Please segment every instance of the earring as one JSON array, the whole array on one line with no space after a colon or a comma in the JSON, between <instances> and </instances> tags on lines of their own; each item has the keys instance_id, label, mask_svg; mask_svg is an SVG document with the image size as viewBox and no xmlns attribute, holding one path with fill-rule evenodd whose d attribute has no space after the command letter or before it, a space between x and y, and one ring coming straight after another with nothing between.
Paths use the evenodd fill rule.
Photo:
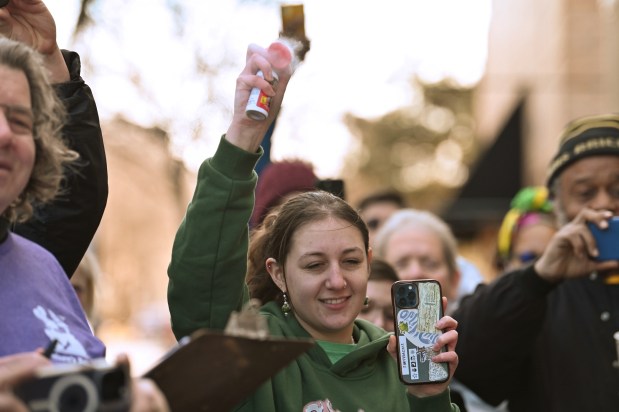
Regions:
<instances>
[{"instance_id":1,"label":"earring","mask_svg":"<svg viewBox=\"0 0 619 412\"><path fill-rule=\"evenodd\" d=\"M368 306L369 305L369 301L370 301L369 297L366 296L364 300L364 306Z\"/></svg>"},{"instance_id":2,"label":"earring","mask_svg":"<svg viewBox=\"0 0 619 412\"><path fill-rule=\"evenodd\" d=\"M281 309L286 317L291 310L291 307L289 303L288 304L287 296L286 292L283 292L283 297L284 301L281 307Z\"/></svg>"}]
</instances>

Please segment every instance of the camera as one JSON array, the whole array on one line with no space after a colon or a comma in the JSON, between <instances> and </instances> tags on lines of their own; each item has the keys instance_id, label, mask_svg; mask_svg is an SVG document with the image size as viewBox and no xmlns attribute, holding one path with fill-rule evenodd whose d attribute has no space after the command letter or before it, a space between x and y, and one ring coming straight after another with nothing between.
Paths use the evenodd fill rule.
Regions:
<instances>
[{"instance_id":1,"label":"camera","mask_svg":"<svg viewBox=\"0 0 619 412\"><path fill-rule=\"evenodd\" d=\"M344 181L341 179L320 179L322 180L317 180L315 184L315 188L321 190L328 192L345 200L345 190Z\"/></svg>"},{"instance_id":2,"label":"camera","mask_svg":"<svg viewBox=\"0 0 619 412\"><path fill-rule=\"evenodd\" d=\"M123 364L115 365L110 365L102 361L96 361L92 363L76 365L55 365L39 369L33 379L26 381L14 388L14 392L26 405L30 411L63 412L122 412L129 411L131 402L130 378L128 366Z\"/></svg>"},{"instance_id":3,"label":"camera","mask_svg":"<svg viewBox=\"0 0 619 412\"><path fill-rule=\"evenodd\" d=\"M599 254L596 258L597 261L619 260L619 216L615 216L608 220L608 227L605 229L601 229L595 224L591 222L586 223L595 239Z\"/></svg>"},{"instance_id":4,"label":"camera","mask_svg":"<svg viewBox=\"0 0 619 412\"><path fill-rule=\"evenodd\" d=\"M398 308L416 308L418 305L418 295L417 286L412 283L395 283L393 288L394 292L394 300Z\"/></svg>"}]
</instances>

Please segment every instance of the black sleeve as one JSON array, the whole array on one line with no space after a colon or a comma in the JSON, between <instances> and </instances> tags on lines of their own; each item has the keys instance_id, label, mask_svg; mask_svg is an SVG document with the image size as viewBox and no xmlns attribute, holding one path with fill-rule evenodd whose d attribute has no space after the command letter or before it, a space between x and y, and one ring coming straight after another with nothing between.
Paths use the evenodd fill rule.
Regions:
<instances>
[{"instance_id":1,"label":"black sleeve","mask_svg":"<svg viewBox=\"0 0 619 412\"><path fill-rule=\"evenodd\" d=\"M456 351L459 357L459 364L455 372L455 377L488 403L496 405L508 397L509 392L521 386L524 372L529 358L543 323L546 309L546 297L554 286L541 279L535 272L531 265L525 269L503 275L490 284L478 286L474 293L464 298L452 316L458 321L458 340Z\"/></svg>"},{"instance_id":2,"label":"black sleeve","mask_svg":"<svg viewBox=\"0 0 619 412\"><path fill-rule=\"evenodd\" d=\"M54 254L70 278L79 264L95 234L101 220L106 205L108 193L108 181L106 159L98 113L92 92L80 75L81 64L78 53L62 50L71 76L71 81L53 86L66 107L68 114L67 122L63 130L63 135L69 147L79 153L80 157L73 169L65 172L62 194L51 203L36 209L33 218L27 222L14 226L13 231L39 244Z\"/></svg>"}]
</instances>

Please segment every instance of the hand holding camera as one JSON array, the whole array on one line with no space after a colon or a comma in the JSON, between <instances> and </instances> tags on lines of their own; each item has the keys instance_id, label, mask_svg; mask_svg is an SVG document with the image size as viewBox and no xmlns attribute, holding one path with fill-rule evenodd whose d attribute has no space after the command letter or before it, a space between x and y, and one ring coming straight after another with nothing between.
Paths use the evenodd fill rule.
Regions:
<instances>
[{"instance_id":1,"label":"hand holding camera","mask_svg":"<svg viewBox=\"0 0 619 412\"><path fill-rule=\"evenodd\" d=\"M34 378L26 381L14 388L14 393L32 411L78 411L82 412L109 411L129 411L131 403L130 377L128 363L119 363L115 365L110 365L101 360L86 364L73 364L51 365L37 369Z\"/></svg>"},{"instance_id":2,"label":"hand holding camera","mask_svg":"<svg viewBox=\"0 0 619 412\"><path fill-rule=\"evenodd\" d=\"M601 228L596 224L592 222L586 222L595 240L598 251L598 255L593 258L598 261L619 260L619 216L612 216L607 222L608 224L606 228Z\"/></svg>"},{"instance_id":3,"label":"hand holding camera","mask_svg":"<svg viewBox=\"0 0 619 412\"><path fill-rule=\"evenodd\" d=\"M118 357L116 364L112 365L101 359L88 364L76 365L72 364L52 365L41 355L33 353L22 356L38 357L39 363L30 362L30 367L20 383L14 387L13 392L17 398L12 400L20 407L7 410L14 411L85 412L95 411L104 412L127 412L155 411L168 412L169 408L165 398L157 386L150 379L131 379L128 357L122 355ZM2 385L2 361L0 359L0 388ZM0 409L3 410L3 400L0 393Z\"/></svg>"},{"instance_id":4,"label":"hand holding camera","mask_svg":"<svg viewBox=\"0 0 619 412\"><path fill-rule=\"evenodd\" d=\"M34 375L36 369L50 364L49 360L35 352L29 352L5 356L0 358L0 411L28 412L26 406L12 392L13 387L30 378Z\"/></svg>"},{"instance_id":5,"label":"hand holding camera","mask_svg":"<svg viewBox=\"0 0 619 412\"><path fill-rule=\"evenodd\" d=\"M619 257L614 258L619 251L616 247L619 243L617 223L613 218L612 212L604 210L596 210L584 208L572 221L562 226L560 230L554 235L540 259L535 263L534 267L539 276L549 282L555 282L566 279L586 276L595 271L601 272L619 268Z\"/></svg>"}]
</instances>

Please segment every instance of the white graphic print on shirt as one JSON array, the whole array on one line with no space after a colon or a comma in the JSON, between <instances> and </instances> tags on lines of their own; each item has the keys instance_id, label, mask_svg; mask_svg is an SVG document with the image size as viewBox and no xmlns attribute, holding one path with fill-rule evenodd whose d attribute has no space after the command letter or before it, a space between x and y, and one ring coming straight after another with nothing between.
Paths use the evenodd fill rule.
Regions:
<instances>
[{"instance_id":1,"label":"white graphic print on shirt","mask_svg":"<svg viewBox=\"0 0 619 412\"><path fill-rule=\"evenodd\" d=\"M63 362L71 362L80 363L89 360L89 356L83 346L71 332L69 327L62 318L55 314L52 310L43 308L39 305L33 309L33 314L45 324L45 333L51 340L55 339L59 340L51 360L57 360Z\"/></svg>"}]
</instances>

